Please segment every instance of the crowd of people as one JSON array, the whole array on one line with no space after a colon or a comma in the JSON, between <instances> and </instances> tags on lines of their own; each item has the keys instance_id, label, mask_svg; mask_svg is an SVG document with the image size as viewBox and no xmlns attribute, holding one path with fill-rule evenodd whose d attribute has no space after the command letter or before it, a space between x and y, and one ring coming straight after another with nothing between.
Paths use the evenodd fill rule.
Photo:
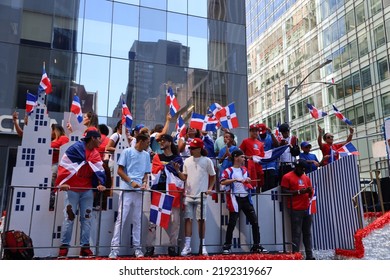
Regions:
<instances>
[{"instance_id":1,"label":"crowd of people","mask_svg":"<svg viewBox=\"0 0 390 280\"><path fill-rule=\"evenodd\" d=\"M179 255L186 256L191 255L192 222L196 221L199 235L202 245L200 254L208 255L204 240L206 236L207 197L216 192L225 192L229 218L224 245L220 251L224 254L231 254L232 236L240 211L244 213L252 228L253 242L251 253L267 253L266 249L261 245L258 218L251 198L253 194L267 191L280 185L283 193L287 194L287 207L291 216L292 248L294 253L299 251L302 234L306 259L314 259L311 244L311 216L307 210L314 191L310 179L307 174L340 158L337 151L344 143L351 142L354 131L350 126L348 138L342 143L333 143L333 135L318 126L318 144L322 154L321 161L311 151L312 145L306 141L299 143L297 137L290 134L290 126L286 123L278 127L282 137L278 138L265 124L254 124L249 126L249 136L238 143L237 135L225 127L220 130L221 134L215 141L210 133L188 127L184 136L177 139L168 131L171 120L170 113L166 116L165 124L157 124L151 131L142 124L136 125L132 131L125 130L129 147L123 151L118 160L112 156L121 137L123 127L122 120L118 122L111 135L107 126L103 124L99 125L97 115L91 112L84 114L83 123L86 127L82 139L69 147L62 158L58 159L58 149L69 141L63 127L57 124L52 126L52 148L55 150L52 163L53 183L52 197L57 189L66 192L61 245L59 252L60 257L67 257L76 212L79 208L80 228L80 257L89 257L94 255L89 246L91 223L91 211L97 207L106 208L95 201L96 195L112 187L114 165L117 164L121 190L109 257L114 259L118 257L123 228L129 214L133 225L132 230L134 253L136 257L153 256L156 239L156 225L151 222L148 226L148 235L145 239L145 244L141 244L141 235L142 191L149 188L148 177L152 173L151 196L156 192L170 192L175 196L169 226L166 230L169 238L168 255L173 256L178 255L177 247L181 214L180 188L170 190L168 180L177 180L175 185L184 187L184 246ZM283 145L289 146L279 158L258 163L253 157L265 158L268 151ZM13 118L18 133L21 137L24 131L17 125L18 115L14 114ZM69 158L80 164L69 173ZM67 124L68 131L73 132L72 126ZM147 248L145 254L142 249L143 245ZM62 172L65 167L68 173ZM50 209L54 206L51 200Z\"/></svg>"}]
</instances>

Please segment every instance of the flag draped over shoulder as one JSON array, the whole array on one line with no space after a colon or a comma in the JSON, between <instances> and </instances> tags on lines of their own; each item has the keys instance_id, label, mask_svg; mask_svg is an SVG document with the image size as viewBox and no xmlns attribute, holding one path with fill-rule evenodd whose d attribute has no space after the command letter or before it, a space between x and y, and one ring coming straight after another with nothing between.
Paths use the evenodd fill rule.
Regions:
<instances>
[{"instance_id":1,"label":"flag draped over shoulder","mask_svg":"<svg viewBox=\"0 0 390 280\"><path fill-rule=\"evenodd\" d=\"M26 100L26 113L29 115L31 115L37 105L37 96L28 92L27 91Z\"/></svg>"},{"instance_id":2,"label":"flag draped over shoulder","mask_svg":"<svg viewBox=\"0 0 390 280\"><path fill-rule=\"evenodd\" d=\"M285 145L266 151L264 157L257 156L253 156L253 161L257 163L268 163L274 161L282 155L287 148L289 148L289 145Z\"/></svg>"},{"instance_id":3,"label":"flag draped over shoulder","mask_svg":"<svg viewBox=\"0 0 390 280\"><path fill-rule=\"evenodd\" d=\"M338 149L337 152L338 152L340 156L357 155L359 155L359 153L355 146L350 142L348 142L348 143Z\"/></svg>"},{"instance_id":4,"label":"flag draped over shoulder","mask_svg":"<svg viewBox=\"0 0 390 280\"><path fill-rule=\"evenodd\" d=\"M332 105L336 116L338 118L344 122L349 125L352 125L352 122L343 115L335 106L336 105Z\"/></svg>"},{"instance_id":5,"label":"flag draped over shoulder","mask_svg":"<svg viewBox=\"0 0 390 280\"><path fill-rule=\"evenodd\" d=\"M177 173L173 166L173 162L177 163L181 166L183 165L183 161L181 157L177 157L169 163L165 165L162 163L157 153L153 158L152 163L152 169L151 180L152 188L159 183L160 176L164 171L166 178L166 191L175 198L172 203L172 207L180 208L180 198L182 192L184 188L184 182L179 178Z\"/></svg>"},{"instance_id":6,"label":"flag draped over shoulder","mask_svg":"<svg viewBox=\"0 0 390 280\"><path fill-rule=\"evenodd\" d=\"M122 98L122 124L125 124L127 129L129 129L130 130L132 125L133 119L129 109L126 104L124 100Z\"/></svg>"},{"instance_id":7,"label":"flag draped over shoulder","mask_svg":"<svg viewBox=\"0 0 390 280\"><path fill-rule=\"evenodd\" d=\"M43 71L41 79L39 84L38 91L41 92L45 91L46 94L50 94L52 91L52 85L50 80L45 70L45 63L43 66Z\"/></svg>"},{"instance_id":8,"label":"flag draped over shoulder","mask_svg":"<svg viewBox=\"0 0 390 280\"><path fill-rule=\"evenodd\" d=\"M234 103L232 103L223 108L217 113L216 117L219 121L222 127L230 129L237 128L239 125L238 120L235 109Z\"/></svg>"},{"instance_id":9,"label":"flag draped over shoulder","mask_svg":"<svg viewBox=\"0 0 390 280\"><path fill-rule=\"evenodd\" d=\"M167 90L166 95L166 103L169 107L170 111L170 114L173 118L177 112L180 108L180 106L176 97L175 96L171 87L170 86Z\"/></svg>"},{"instance_id":10,"label":"flag draped over shoulder","mask_svg":"<svg viewBox=\"0 0 390 280\"><path fill-rule=\"evenodd\" d=\"M62 158L59 164L58 171L58 175L56 181L56 185L60 186L66 183L72 176L78 172L80 168L86 164L90 164L89 165L96 176L100 184L105 185L105 173L99 152L94 153L90 153L90 157L86 158L86 147L84 141L79 141L74 144L67 149Z\"/></svg>"},{"instance_id":11,"label":"flag draped over shoulder","mask_svg":"<svg viewBox=\"0 0 390 280\"><path fill-rule=\"evenodd\" d=\"M172 205L174 197L170 195L155 191L152 191L152 196L150 212L150 222L151 222L164 228L167 229L169 225L170 215L171 215Z\"/></svg>"},{"instance_id":12,"label":"flag draped over shoulder","mask_svg":"<svg viewBox=\"0 0 390 280\"><path fill-rule=\"evenodd\" d=\"M80 124L83 120L83 116L82 113L80 100L78 96L76 95L74 95L74 96L71 107L70 111L74 114L75 114L78 121Z\"/></svg>"},{"instance_id":13,"label":"flag draped over shoulder","mask_svg":"<svg viewBox=\"0 0 390 280\"><path fill-rule=\"evenodd\" d=\"M193 112L191 117L190 126L190 127L203 131L216 131L217 129L217 125L219 121L217 119L207 116L206 116Z\"/></svg>"},{"instance_id":14,"label":"flag draped over shoulder","mask_svg":"<svg viewBox=\"0 0 390 280\"><path fill-rule=\"evenodd\" d=\"M310 104L307 104L307 106L311 115L314 119L318 119L323 117L327 115L327 113L322 111L322 110L317 109L317 108Z\"/></svg>"}]
</instances>

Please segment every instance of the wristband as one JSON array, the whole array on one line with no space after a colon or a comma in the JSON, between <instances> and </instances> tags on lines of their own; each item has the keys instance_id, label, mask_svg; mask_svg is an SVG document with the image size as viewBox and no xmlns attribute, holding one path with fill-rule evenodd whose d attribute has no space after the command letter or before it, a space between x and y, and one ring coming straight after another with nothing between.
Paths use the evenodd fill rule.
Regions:
<instances>
[{"instance_id":1,"label":"wristband","mask_svg":"<svg viewBox=\"0 0 390 280\"><path fill-rule=\"evenodd\" d=\"M298 195L300 195L300 190L298 190Z\"/></svg>"}]
</instances>

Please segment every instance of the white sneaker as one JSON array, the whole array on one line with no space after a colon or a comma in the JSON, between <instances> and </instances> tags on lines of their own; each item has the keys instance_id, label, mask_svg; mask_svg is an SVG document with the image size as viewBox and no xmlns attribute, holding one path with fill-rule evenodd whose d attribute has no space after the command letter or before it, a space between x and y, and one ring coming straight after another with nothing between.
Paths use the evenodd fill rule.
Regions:
<instances>
[{"instance_id":1,"label":"white sneaker","mask_svg":"<svg viewBox=\"0 0 390 280\"><path fill-rule=\"evenodd\" d=\"M112 250L109 255L108 257L111 259L117 259L118 257L118 251L116 250Z\"/></svg>"},{"instance_id":2,"label":"white sneaker","mask_svg":"<svg viewBox=\"0 0 390 280\"><path fill-rule=\"evenodd\" d=\"M139 249L136 249L135 252L135 257L138 258L144 257L144 256L143 252Z\"/></svg>"},{"instance_id":3,"label":"white sneaker","mask_svg":"<svg viewBox=\"0 0 390 280\"><path fill-rule=\"evenodd\" d=\"M186 256L191 255L191 248L189 247L184 247L182 251L181 252L181 256Z\"/></svg>"},{"instance_id":4,"label":"white sneaker","mask_svg":"<svg viewBox=\"0 0 390 280\"><path fill-rule=\"evenodd\" d=\"M208 253L205 246L203 246L202 249L202 255L204 256L208 256Z\"/></svg>"}]
</instances>

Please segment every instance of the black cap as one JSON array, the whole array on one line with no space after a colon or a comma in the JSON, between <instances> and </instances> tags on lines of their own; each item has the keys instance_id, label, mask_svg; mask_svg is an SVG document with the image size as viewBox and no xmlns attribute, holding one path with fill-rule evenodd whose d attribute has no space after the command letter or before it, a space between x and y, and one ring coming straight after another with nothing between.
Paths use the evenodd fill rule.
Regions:
<instances>
[{"instance_id":1,"label":"black cap","mask_svg":"<svg viewBox=\"0 0 390 280\"><path fill-rule=\"evenodd\" d=\"M294 166L297 167L301 167L306 168L308 164L306 160L302 159L297 160L295 163L294 161Z\"/></svg>"},{"instance_id":2,"label":"black cap","mask_svg":"<svg viewBox=\"0 0 390 280\"><path fill-rule=\"evenodd\" d=\"M234 159L236 157L240 156L244 154L242 150L238 149L236 150L234 150L231 154L232 159Z\"/></svg>"},{"instance_id":3,"label":"black cap","mask_svg":"<svg viewBox=\"0 0 390 280\"><path fill-rule=\"evenodd\" d=\"M159 141L164 140L169 142L173 142L173 137L171 135L167 134L162 134L164 135L160 135L156 141Z\"/></svg>"},{"instance_id":4,"label":"black cap","mask_svg":"<svg viewBox=\"0 0 390 280\"><path fill-rule=\"evenodd\" d=\"M281 133L284 132L286 132L290 130L290 128L288 124L286 123L284 123L280 125L279 130Z\"/></svg>"},{"instance_id":5,"label":"black cap","mask_svg":"<svg viewBox=\"0 0 390 280\"><path fill-rule=\"evenodd\" d=\"M89 130L86 134L84 138L82 139L86 139L93 138L91 137L97 138L101 137L101 135L98 131L94 130Z\"/></svg>"}]
</instances>

